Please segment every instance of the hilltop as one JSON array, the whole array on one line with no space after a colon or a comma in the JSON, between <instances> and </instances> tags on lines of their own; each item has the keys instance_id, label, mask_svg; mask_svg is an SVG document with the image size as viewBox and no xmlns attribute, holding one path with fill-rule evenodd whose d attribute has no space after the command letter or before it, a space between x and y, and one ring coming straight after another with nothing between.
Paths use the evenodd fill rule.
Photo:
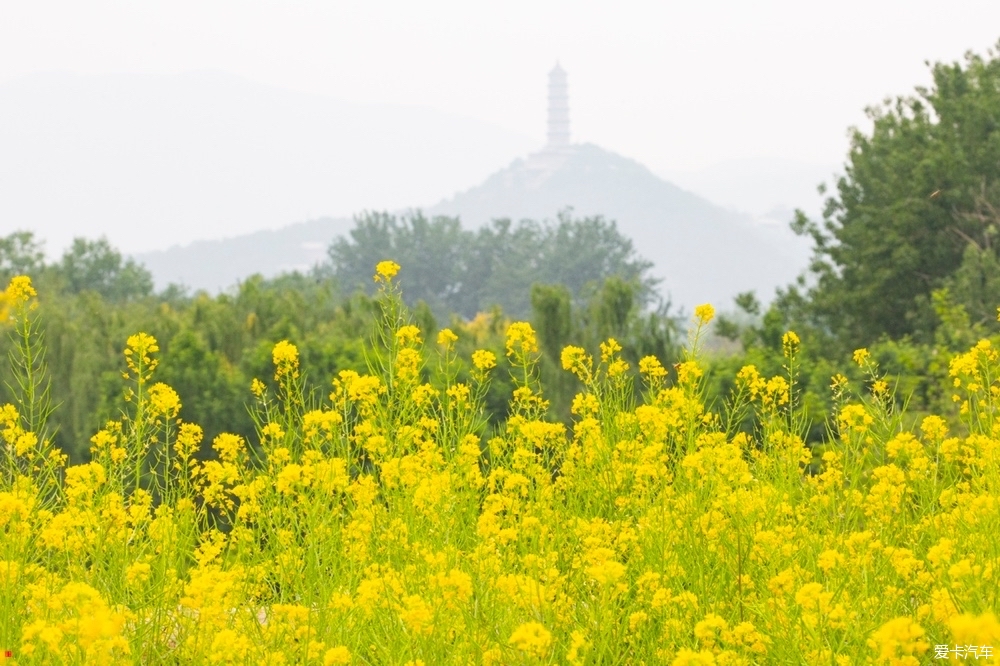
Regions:
<instances>
[{"instance_id":1,"label":"hilltop","mask_svg":"<svg viewBox=\"0 0 1000 666\"><path fill-rule=\"evenodd\" d=\"M640 254L655 263L654 275L662 279L661 295L689 310L698 303L711 302L726 308L735 294L754 288L763 301L769 300L776 287L790 283L805 266L808 254L790 233L760 226L751 217L723 209L660 178L638 162L589 144L539 152L514 162L479 185L425 209L425 214L459 217L465 226L476 228L494 218L551 219L569 206L577 216L601 215L617 222L619 229L633 240ZM206 241L136 256L150 268L160 286L172 281L211 291L225 288L256 271L270 276L288 270L304 270L325 259L325 249L332 239L351 230L352 221L345 218L321 218L273 231L259 232L226 240Z\"/></svg>"},{"instance_id":2,"label":"hilltop","mask_svg":"<svg viewBox=\"0 0 1000 666\"><path fill-rule=\"evenodd\" d=\"M655 263L654 274L663 280L660 291L675 303L690 308L703 301L728 306L733 295L753 288L766 301L773 295L774 288L791 282L807 264L807 249L786 229L777 230L759 225L749 216L727 210L660 178L640 163L589 143L544 151L512 163L509 167L489 177L484 183L427 209L427 214L459 216L466 225L478 226L493 218L552 218L560 210L570 206L577 216L601 215L617 222L618 228L633 240L640 254Z\"/></svg>"}]
</instances>

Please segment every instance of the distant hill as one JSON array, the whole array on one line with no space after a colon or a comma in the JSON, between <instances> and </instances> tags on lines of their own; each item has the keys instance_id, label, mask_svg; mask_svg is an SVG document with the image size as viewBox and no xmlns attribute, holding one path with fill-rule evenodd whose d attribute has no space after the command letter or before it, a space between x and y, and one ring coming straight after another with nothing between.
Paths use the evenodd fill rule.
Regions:
<instances>
[{"instance_id":1,"label":"distant hill","mask_svg":"<svg viewBox=\"0 0 1000 666\"><path fill-rule=\"evenodd\" d=\"M289 271L307 271L318 263L325 261L331 240L348 232L353 226L353 220L348 218L320 218L290 225L281 229L261 231L226 239L200 241L159 251L137 254L133 256L152 272L157 289L161 289L172 283L214 293L223 290L256 273L271 277Z\"/></svg>"},{"instance_id":2,"label":"distant hill","mask_svg":"<svg viewBox=\"0 0 1000 666\"><path fill-rule=\"evenodd\" d=\"M576 216L602 215L617 222L619 229L634 240L638 252L655 263L654 274L663 279L661 293L689 311L697 304L708 301L727 309L738 292L754 289L763 300L770 300L776 287L789 284L808 263L804 246L789 239L791 234L774 225L758 225L751 217L727 211L654 175L649 169L634 161L592 145L577 145L558 151L543 151L515 161L477 186L424 210L427 215L459 216L466 226L476 227L498 217L552 219L565 207L572 207ZM273 275L285 270L306 268L325 259L325 249L333 238L351 229L351 220L326 218L226 240L195 243L165 251L135 255L151 269L160 287L171 281L215 291L255 272Z\"/></svg>"},{"instance_id":3,"label":"distant hill","mask_svg":"<svg viewBox=\"0 0 1000 666\"><path fill-rule=\"evenodd\" d=\"M790 283L808 263L808 251L787 229L758 223L749 216L725 210L662 179L637 162L593 145L576 145L560 151L544 151L514 162L511 166L489 177L484 183L426 210L427 214L458 215L466 224L479 225L494 217L527 218L552 218L561 209L571 205L576 216L600 215L617 221L619 229L634 240L638 252L655 263L654 274L663 279L661 293L689 310L704 301L728 308L734 295L753 288L764 301L770 300L776 287Z\"/></svg>"}]
</instances>

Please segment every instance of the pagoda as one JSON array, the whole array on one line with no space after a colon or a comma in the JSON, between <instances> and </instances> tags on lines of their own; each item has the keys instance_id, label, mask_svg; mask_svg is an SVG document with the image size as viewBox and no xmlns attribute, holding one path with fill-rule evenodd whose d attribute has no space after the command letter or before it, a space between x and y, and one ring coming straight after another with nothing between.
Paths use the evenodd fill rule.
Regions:
<instances>
[{"instance_id":1,"label":"pagoda","mask_svg":"<svg viewBox=\"0 0 1000 666\"><path fill-rule=\"evenodd\" d=\"M569 114L567 75L558 63L549 73L548 106L548 140L547 149L560 149L568 147L570 143Z\"/></svg>"}]
</instances>

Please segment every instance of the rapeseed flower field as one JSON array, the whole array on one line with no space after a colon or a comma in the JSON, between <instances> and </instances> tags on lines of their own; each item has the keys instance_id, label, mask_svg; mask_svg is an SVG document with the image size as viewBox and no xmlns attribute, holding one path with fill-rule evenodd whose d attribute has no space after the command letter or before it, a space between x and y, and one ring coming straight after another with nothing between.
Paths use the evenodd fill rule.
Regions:
<instances>
[{"instance_id":1,"label":"rapeseed flower field","mask_svg":"<svg viewBox=\"0 0 1000 666\"><path fill-rule=\"evenodd\" d=\"M381 318L368 353L370 373L341 371L320 397L307 390L294 340L273 346L274 373L247 387L258 432L255 442L222 433L203 456L201 427L177 420L183 397L157 379L157 340L139 331L124 344L122 415L92 436L91 462L73 466L50 444L34 288L25 276L13 279L0 306L17 342L15 402L0 406L0 646L9 664L670 664L919 664L972 659L996 664L1000 648L1000 352L986 339L951 361L950 376L960 421L930 415L912 423L866 350L853 357L870 379L859 388L840 375L831 379L835 411L825 443L807 448L796 384L797 335L784 335L785 372L769 378L750 365L739 372L734 393L722 404L705 404L699 342L715 312L708 305L696 309L687 357L670 371L650 356L631 369L612 338L593 357L581 347L566 347L561 364L581 382L569 426L552 419L537 372L538 340L529 323L512 323L505 333L514 386L504 427L488 432L482 401L499 359L488 349L458 359L455 331L444 329L431 341L407 318L396 278L399 266L386 260L376 267Z\"/></svg>"}]
</instances>

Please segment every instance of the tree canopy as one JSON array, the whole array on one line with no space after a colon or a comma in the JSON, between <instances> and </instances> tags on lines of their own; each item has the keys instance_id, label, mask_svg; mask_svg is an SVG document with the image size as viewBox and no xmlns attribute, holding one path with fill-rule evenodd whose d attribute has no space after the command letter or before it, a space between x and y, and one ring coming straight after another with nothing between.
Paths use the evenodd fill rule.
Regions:
<instances>
[{"instance_id":1,"label":"tree canopy","mask_svg":"<svg viewBox=\"0 0 1000 666\"><path fill-rule=\"evenodd\" d=\"M857 346L882 337L930 336L935 322L931 293L948 286L964 260L988 267L995 265L994 237L998 228L1000 204L1000 61L992 51L987 59L969 52L962 63L932 65L933 85L867 110L873 126L869 134L855 128L844 172L826 203L822 224L808 219L800 212L792 226L799 232L811 234L815 243L814 280L809 290L810 312L826 330Z\"/></svg>"},{"instance_id":2,"label":"tree canopy","mask_svg":"<svg viewBox=\"0 0 1000 666\"><path fill-rule=\"evenodd\" d=\"M0 270L7 279L16 274L30 274L39 293L39 307L34 312L45 332L45 364L52 379L52 441L76 460L86 460L92 434L121 410L122 349L129 335L142 331L158 339L163 362L156 376L181 395L180 418L200 424L205 433L204 448L222 431L250 437L254 426L246 407L252 378L268 382L273 375L272 349L279 340L293 340L300 350L302 379L315 391L328 392L330 380L343 370L365 371L364 341L371 335L377 304L364 293L345 293L332 275L291 273L269 279L253 275L228 292L215 295L174 287L154 294L147 270L127 259L106 240L77 239L59 260L47 264L40 244L29 231L0 237ZM636 258L629 242L604 220L562 221L557 225L499 223L482 232L464 232L455 220L372 216L355 230L373 259L354 257L360 283L369 283L376 263L389 256L403 264L399 282L422 284L428 303L434 293L444 294L436 303L451 303L455 294L472 293L470 310L485 303L526 302L528 311L516 316L496 306L474 310L470 321L447 321L458 338L455 352L467 360L476 349L490 349L497 356L498 376L486 397L492 423L501 423L507 416L510 369L504 351L504 333L512 318L534 319L544 344L543 372L553 379L546 397L565 419L578 384L561 368L560 351L565 344L581 345L595 353L606 336L615 335L633 368L641 356L656 353L667 366L678 358L679 324L665 309L643 309L640 292L652 283L642 281L646 264ZM518 251L527 257L530 244L535 246L533 275L553 278L548 283L526 284L523 294L502 294L522 283L506 277L505 258ZM413 309L412 316L429 343L439 326L426 301ZM0 358L5 358L18 341L7 321L0 318ZM0 371L0 405L15 400L16 376ZM464 292L448 285L462 285L492 274L492 291ZM451 269L448 262L471 269L465 278ZM481 264L487 250L494 252L493 264ZM589 281L606 273L611 276L592 286ZM471 243L480 243L479 254L470 254ZM562 273L576 282L564 287ZM573 267L575 261L588 261L594 265Z\"/></svg>"},{"instance_id":3,"label":"tree canopy","mask_svg":"<svg viewBox=\"0 0 1000 666\"><path fill-rule=\"evenodd\" d=\"M428 218L419 213L400 217L384 213L362 215L348 237L338 238L329 248L330 265L326 268L348 289L359 287L371 291L371 267L383 259L392 259L404 267L399 279L411 305L421 300L427 303L439 318L455 313L470 318L498 304L510 316L525 317L531 314L531 286L535 284L562 284L568 289L574 304L587 303L603 282L612 275L637 285L637 297L642 305L653 300L656 280L648 274L653 264L639 256L630 240L619 232L614 222L599 217L573 218L565 212L554 222L497 220L478 230L463 229L458 219L446 217Z\"/></svg>"},{"instance_id":4,"label":"tree canopy","mask_svg":"<svg viewBox=\"0 0 1000 666\"><path fill-rule=\"evenodd\" d=\"M71 246L64 254L60 263L54 269L65 281L69 291L76 293L87 291L97 292L107 299L122 301L150 295L153 290L153 279L149 271L143 266L130 259L124 259L119 251L111 246L105 237L94 241L76 237Z\"/></svg>"},{"instance_id":5,"label":"tree canopy","mask_svg":"<svg viewBox=\"0 0 1000 666\"><path fill-rule=\"evenodd\" d=\"M4 237L0 237L0 282L7 283L14 275L33 275L38 273L44 265L44 253L41 243L35 238L33 233L28 231L16 231Z\"/></svg>"}]
</instances>

